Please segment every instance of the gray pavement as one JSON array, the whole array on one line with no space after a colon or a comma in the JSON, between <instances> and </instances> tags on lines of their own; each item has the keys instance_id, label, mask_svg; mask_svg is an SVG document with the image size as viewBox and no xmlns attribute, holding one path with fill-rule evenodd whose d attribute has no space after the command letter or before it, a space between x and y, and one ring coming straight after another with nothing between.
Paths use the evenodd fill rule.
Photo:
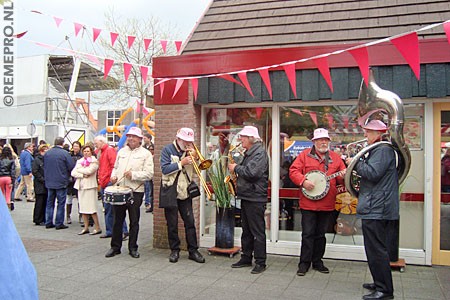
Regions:
<instances>
[{"instance_id":1,"label":"gray pavement","mask_svg":"<svg viewBox=\"0 0 450 300\"><path fill-rule=\"evenodd\" d=\"M32 222L33 203L17 202L16 209L12 214L15 224L38 274L38 282L40 299L128 299L243 299L247 300L282 299L359 299L369 292L362 288L362 283L371 281L371 277L365 262L337 260L325 260L325 264L330 270L330 274L322 274L312 270L303 277L296 276L298 257L268 255L268 268L264 273L257 275L250 274L250 268L231 269L230 265L239 259L239 255L232 259L227 256L214 255L208 256L206 249L199 249L206 256L206 263L199 264L187 259L187 252L182 252L178 264L169 263L168 258L169 250L152 248L152 214L145 213L142 206L139 240L141 258L135 259L128 255L126 241L121 254L110 259L103 256L109 248L110 239L100 239L99 236L77 235L81 228L77 220L77 212L73 212L73 222L67 230L47 229L43 226L35 226ZM450 299L450 267L436 266L432 267L407 265L404 274L394 270L395 299ZM103 216L100 216L102 227L104 231Z\"/></svg>"}]
</instances>

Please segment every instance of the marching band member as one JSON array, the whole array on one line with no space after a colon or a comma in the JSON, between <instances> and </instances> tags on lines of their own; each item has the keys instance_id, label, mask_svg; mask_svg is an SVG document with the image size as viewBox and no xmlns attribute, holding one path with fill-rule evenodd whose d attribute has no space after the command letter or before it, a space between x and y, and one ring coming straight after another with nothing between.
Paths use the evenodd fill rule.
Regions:
<instances>
[{"instance_id":1,"label":"marching band member","mask_svg":"<svg viewBox=\"0 0 450 300\"><path fill-rule=\"evenodd\" d=\"M121 253L122 239L122 228L127 209L129 214L129 236L128 247L130 256L134 258L140 258L137 242L139 229L140 209L144 194L144 182L153 178L154 167L152 153L141 146L143 137L141 129L137 127L132 127L127 134L127 145L119 151L111 175L111 182L113 185L117 183L128 187L132 189L132 199L123 205L113 205L113 211L114 219L112 233L111 247L104 257L112 257Z\"/></svg>"},{"instance_id":2,"label":"marching band member","mask_svg":"<svg viewBox=\"0 0 450 300\"><path fill-rule=\"evenodd\" d=\"M329 269L325 267L322 259L325 252L326 242L325 233L330 224L329 222L335 209L335 201L337 192L336 185L336 179L331 179L329 183L330 187L328 192L322 199L316 200L311 200L304 196L300 195L300 206L302 217L301 223L302 227L302 235L300 259L298 266L297 275L304 276L312 264L313 269L325 274L329 273ZM345 164L338 154L333 151L329 151L330 142L331 140L326 129L322 128L315 129L312 140L314 146L301 152L292 164L289 170L289 175L293 183L309 191L315 189L315 184L305 176L308 172L317 170L329 175L346 169ZM342 176L346 173L342 172Z\"/></svg>"}]
</instances>

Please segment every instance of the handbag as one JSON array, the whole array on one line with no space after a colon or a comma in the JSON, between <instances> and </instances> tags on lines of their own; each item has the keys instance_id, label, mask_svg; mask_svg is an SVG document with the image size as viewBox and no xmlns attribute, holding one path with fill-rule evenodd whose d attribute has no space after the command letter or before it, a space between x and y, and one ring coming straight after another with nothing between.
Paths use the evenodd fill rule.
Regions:
<instances>
[{"instance_id":1,"label":"handbag","mask_svg":"<svg viewBox=\"0 0 450 300\"><path fill-rule=\"evenodd\" d=\"M200 191L199 187L194 181L190 181L190 179L183 167L183 172L185 175L188 181L189 182L190 182L187 188L188 195L189 195L191 199L195 198L199 196L200 196Z\"/></svg>"},{"instance_id":2,"label":"handbag","mask_svg":"<svg viewBox=\"0 0 450 300\"><path fill-rule=\"evenodd\" d=\"M180 171L179 171L172 185L168 186L164 186L161 179L160 193L159 198L159 208L170 208L177 207L177 188L178 178L180 174Z\"/></svg>"}]
</instances>

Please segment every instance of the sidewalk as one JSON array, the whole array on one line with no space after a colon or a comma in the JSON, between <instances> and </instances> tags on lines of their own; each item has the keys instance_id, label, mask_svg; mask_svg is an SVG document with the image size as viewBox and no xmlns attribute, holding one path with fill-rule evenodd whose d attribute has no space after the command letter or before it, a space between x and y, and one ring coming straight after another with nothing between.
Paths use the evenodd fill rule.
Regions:
<instances>
[{"instance_id":1,"label":"sidewalk","mask_svg":"<svg viewBox=\"0 0 450 300\"><path fill-rule=\"evenodd\" d=\"M250 268L231 269L230 265L239 259L239 255L232 259L227 256L207 255L206 249L199 249L206 257L206 264L199 264L187 259L187 252L182 252L178 263L173 264L168 261L169 250L152 248L152 214L145 213L145 208L141 208L139 243L140 259L134 259L128 255L127 241L122 249L122 254L112 258L105 258L104 255L109 248L110 239L100 239L99 236L77 235L81 229L76 212L71 213L73 222L67 230L47 229L43 226L35 226L32 222L32 212L34 203L16 202L16 209L12 213L15 224L38 274L40 300L67 299L164 299L168 300L193 299L241 299L245 300L286 299L361 299L362 295L370 292L362 288L362 283L371 281L371 277L365 262L325 260L325 264L330 270L330 274L322 274L312 270L303 277L296 276L298 257L268 255L268 269L260 275L250 274ZM450 299L450 267L431 267L407 265L404 273L393 271L395 294L395 299ZM104 217L99 215L103 231L104 227Z\"/></svg>"}]
</instances>

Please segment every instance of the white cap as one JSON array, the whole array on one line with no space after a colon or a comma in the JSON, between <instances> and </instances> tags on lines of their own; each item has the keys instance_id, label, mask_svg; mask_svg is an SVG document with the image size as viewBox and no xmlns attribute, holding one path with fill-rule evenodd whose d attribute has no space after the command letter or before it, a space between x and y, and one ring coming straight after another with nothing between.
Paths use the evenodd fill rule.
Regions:
<instances>
[{"instance_id":1,"label":"white cap","mask_svg":"<svg viewBox=\"0 0 450 300\"><path fill-rule=\"evenodd\" d=\"M194 142L194 131L190 128L180 128L177 132L176 137L188 142Z\"/></svg>"},{"instance_id":2,"label":"white cap","mask_svg":"<svg viewBox=\"0 0 450 300\"><path fill-rule=\"evenodd\" d=\"M131 128L130 128L128 132L127 131L126 136L132 135L136 136L140 138L143 138L142 130L138 127L133 127Z\"/></svg>"},{"instance_id":3,"label":"white cap","mask_svg":"<svg viewBox=\"0 0 450 300\"><path fill-rule=\"evenodd\" d=\"M327 130L323 128L318 128L314 130L314 135L312 139L312 141L323 138L326 138L330 140L330 138L328 134L328 130Z\"/></svg>"},{"instance_id":4,"label":"white cap","mask_svg":"<svg viewBox=\"0 0 450 300\"><path fill-rule=\"evenodd\" d=\"M240 136L245 136L254 137L260 139L259 133L257 128L253 126L244 126L244 128L237 134Z\"/></svg>"},{"instance_id":5,"label":"white cap","mask_svg":"<svg viewBox=\"0 0 450 300\"><path fill-rule=\"evenodd\" d=\"M387 130L387 126L381 121L379 120L372 120L365 125L361 126L364 129L378 131L385 131Z\"/></svg>"}]
</instances>

